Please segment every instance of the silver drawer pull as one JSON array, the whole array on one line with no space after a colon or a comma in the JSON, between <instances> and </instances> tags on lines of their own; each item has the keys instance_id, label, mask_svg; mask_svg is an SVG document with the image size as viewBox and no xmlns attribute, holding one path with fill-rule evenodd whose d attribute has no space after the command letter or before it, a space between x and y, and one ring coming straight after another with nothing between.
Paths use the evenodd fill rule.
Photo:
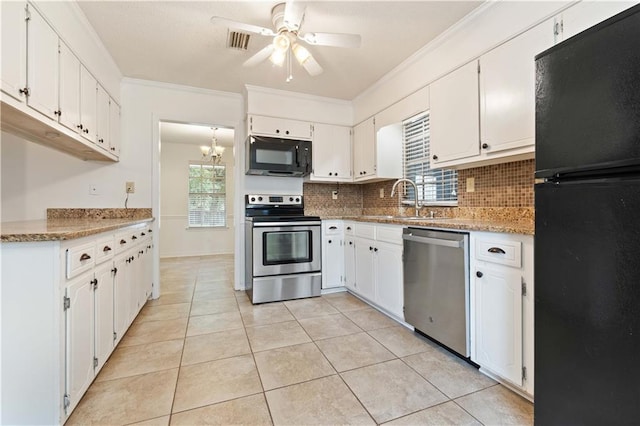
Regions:
<instances>
[{"instance_id":1,"label":"silver drawer pull","mask_svg":"<svg viewBox=\"0 0 640 426\"><path fill-rule=\"evenodd\" d=\"M108 246L104 246L103 251L103 252L107 252L113 250Z\"/></svg>"},{"instance_id":2,"label":"silver drawer pull","mask_svg":"<svg viewBox=\"0 0 640 426\"><path fill-rule=\"evenodd\" d=\"M492 247L488 249L489 254L490 253L497 254L506 254L506 252L502 249L498 247Z\"/></svg>"},{"instance_id":3,"label":"silver drawer pull","mask_svg":"<svg viewBox=\"0 0 640 426\"><path fill-rule=\"evenodd\" d=\"M83 261L91 259L91 256L85 253L83 253L80 257L80 261Z\"/></svg>"},{"instance_id":4,"label":"silver drawer pull","mask_svg":"<svg viewBox=\"0 0 640 426\"><path fill-rule=\"evenodd\" d=\"M330 226L329 229L331 230L335 230L338 228L335 226Z\"/></svg>"}]
</instances>

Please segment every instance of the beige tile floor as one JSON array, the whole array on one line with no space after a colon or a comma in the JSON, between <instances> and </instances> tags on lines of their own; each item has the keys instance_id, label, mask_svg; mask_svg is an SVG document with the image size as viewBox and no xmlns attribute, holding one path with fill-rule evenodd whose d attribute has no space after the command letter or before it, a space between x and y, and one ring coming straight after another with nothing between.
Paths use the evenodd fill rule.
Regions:
<instances>
[{"instance_id":1,"label":"beige tile floor","mask_svg":"<svg viewBox=\"0 0 640 426\"><path fill-rule=\"evenodd\" d=\"M143 424L147 425L254 424L334 424L473 425L532 425L533 408L532 404L483 375L466 363L390 319L348 293L336 293L315 298L253 306L243 293L232 289L233 259L230 255L162 260L161 265L162 297L147 303L66 424Z\"/></svg>"}]
</instances>

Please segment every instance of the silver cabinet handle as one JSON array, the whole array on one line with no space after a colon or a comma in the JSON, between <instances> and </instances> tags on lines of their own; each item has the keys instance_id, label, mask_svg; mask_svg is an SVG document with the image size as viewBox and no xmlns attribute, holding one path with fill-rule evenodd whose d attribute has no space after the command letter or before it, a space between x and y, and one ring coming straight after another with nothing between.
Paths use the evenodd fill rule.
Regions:
<instances>
[{"instance_id":1,"label":"silver cabinet handle","mask_svg":"<svg viewBox=\"0 0 640 426\"><path fill-rule=\"evenodd\" d=\"M80 261L83 261L91 259L91 256L85 253L83 253L80 257Z\"/></svg>"}]
</instances>

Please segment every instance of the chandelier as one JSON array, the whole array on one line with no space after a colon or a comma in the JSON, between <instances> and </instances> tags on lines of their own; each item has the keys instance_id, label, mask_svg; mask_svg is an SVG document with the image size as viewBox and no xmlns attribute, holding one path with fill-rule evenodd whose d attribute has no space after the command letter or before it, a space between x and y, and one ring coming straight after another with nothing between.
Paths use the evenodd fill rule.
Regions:
<instances>
[{"instance_id":1,"label":"chandelier","mask_svg":"<svg viewBox=\"0 0 640 426\"><path fill-rule=\"evenodd\" d=\"M210 146L201 146L202 156L203 161L210 162L214 164L218 164L221 162L223 153L225 149L224 147L217 144L216 132L217 128L212 128L212 138Z\"/></svg>"}]
</instances>

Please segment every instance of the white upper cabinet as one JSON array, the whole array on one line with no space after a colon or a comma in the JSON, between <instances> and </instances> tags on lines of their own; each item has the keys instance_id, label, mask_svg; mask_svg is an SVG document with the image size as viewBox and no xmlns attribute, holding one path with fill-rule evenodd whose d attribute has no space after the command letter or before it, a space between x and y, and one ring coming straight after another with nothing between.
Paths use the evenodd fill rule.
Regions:
<instances>
[{"instance_id":1,"label":"white upper cabinet","mask_svg":"<svg viewBox=\"0 0 640 426\"><path fill-rule=\"evenodd\" d=\"M430 128L431 166L435 168L441 167L455 160L460 160L478 155L480 151L479 142L479 113L478 90L478 61L473 61L434 82L430 88Z\"/></svg>"},{"instance_id":2,"label":"white upper cabinet","mask_svg":"<svg viewBox=\"0 0 640 426\"><path fill-rule=\"evenodd\" d=\"M481 149L482 154L489 158L503 154L507 150L524 148L533 153L535 141L535 55L552 46L554 41L553 33L548 25L541 24L489 52L481 57L480 85Z\"/></svg>"},{"instance_id":3,"label":"white upper cabinet","mask_svg":"<svg viewBox=\"0 0 640 426\"><path fill-rule=\"evenodd\" d=\"M80 92L81 98L80 107L80 123L78 127L83 137L94 143L96 142L97 128L96 130L97 118L97 81L88 71L84 66L82 66L80 76Z\"/></svg>"},{"instance_id":4,"label":"white upper cabinet","mask_svg":"<svg viewBox=\"0 0 640 426\"><path fill-rule=\"evenodd\" d=\"M96 135L96 141L99 147L106 150L109 150L109 129L110 125L109 121L110 107L110 98L104 88L98 84L97 87L97 104Z\"/></svg>"},{"instance_id":5,"label":"white upper cabinet","mask_svg":"<svg viewBox=\"0 0 640 426\"><path fill-rule=\"evenodd\" d=\"M375 175L375 126L374 117L369 119L355 126L353 130L353 162L354 180L358 180Z\"/></svg>"},{"instance_id":6,"label":"white upper cabinet","mask_svg":"<svg viewBox=\"0 0 640 426\"><path fill-rule=\"evenodd\" d=\"M313 154L312 158L313 162L313 173L309 176L309 180L313 181L336 182L352 182L351 161L352 144L351 141L351 128L349 127L325 124L313 124Z\"/></svg>"},{"instance_id":7,"label":"white upper cabinet","mask_svg":"<svg viewBox=\"0 0 640 426\"><path fill-rule=\"evenodd\" d=\"M388 179L396 179L402 177L402 147L401 124L386 126L376 131L376 119L372 117L354 127L353 132L353 173L355 182L367 182Z\"/></svg>"},{"instance_id":8,"label":"white upper cabinet","mask_svg":"<svg viewBox=\"0 0 640 426\"><path fill-rule=\"evenodd\" d=\"M116 156L120 156L120 108L118 104L111 98L109 105L109 151Z\"/></svg>"},{"instance_id":9,"label":"white upper cabinet","mask_svg":"<svg viewBox=\"0 0 640 426\"><path fill-rule=\"evenodd\" d=\"M308 122L302 121L256 115L251 115L248 117L249 131L249 135L259 135L284 138L289 139L296 139L311 140L313 135L312 132L312 124Z\"/></svg>"},{"instance_id":10,"label":"white upper cabinet","mask_svg":"<svg viewBox=\"0 0 640 426\"><path fill-rule=\"evenodd\" d=\"M58 107L58 36L39 13L33 8L29 8L29 19L27 25L28 30L27 45L27 69L28 105L34 109L52 119L56 119Z\"/></svg>"},{"instance_id":11,"label":"white upper cabinet","mask_svg":"<svg viewBox=\"0 0 640 426\"><path fill-rule=\"evenodd\" d=\"M26 3L22 2L16 2L4 1L0 3L1 12L0 15L0 37L2 57L1 63L0 87L3 92L19 100L24 101L26 97L23 91L26 87L26 37L27 33L26 18Z\"/></svg>"},{"instance_id":12,"label":"white upper cabinet","mask_svg":"<svg viewBox=\"0 0 640 426\"><path fill-rule=\"evenodd\" d=\"M80 131L77 127L80 123L80 62L77 57L73 54L67 45L61 41L59 47L59 98L58 119L59 123L74 131Z\"/></svg>"}]
</instances>

